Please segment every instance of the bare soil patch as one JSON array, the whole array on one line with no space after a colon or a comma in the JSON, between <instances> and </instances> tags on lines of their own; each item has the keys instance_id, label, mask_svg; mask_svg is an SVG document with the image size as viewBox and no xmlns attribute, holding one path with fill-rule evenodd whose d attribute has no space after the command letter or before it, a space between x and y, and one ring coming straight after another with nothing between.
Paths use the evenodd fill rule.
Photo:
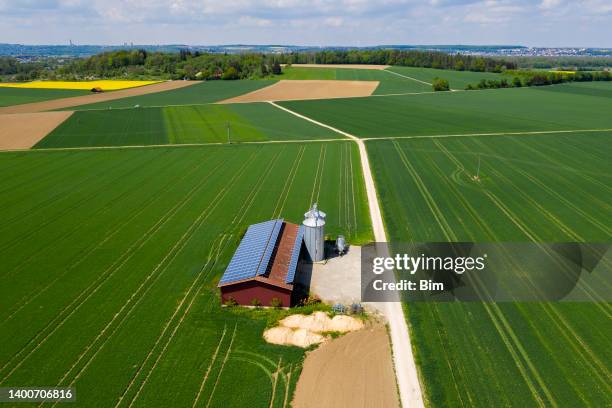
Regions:
<instances>
[{"instance_id":1,"label":"bare soil patch","mask_svg":"<svg viewBox=\"0 0 612 408\"><path fill-rule=\"evenodd\" d=\"M292 67L315 68L338 68L355 69L378 70L383 70L390 67L389 65L375 65L369 64L371 65L363 64L292 64Z\"/></svg>"},{"instance_id":2,"label":"bare soil patch","mask_svg":"<svg viewBox=\"0 0 612 408\"><path fill-rule=\"evenodd\" d=\"M297 314L289 316L279 321L279 326L271 328L265 331L263 335L266 341L273 344L286 345L292 345L305 348L315 344L319 344L329 340L329 337L324 333L335 332L344 333L363 329L364 325L362 321L354 317L343 315L337 315L331 318L325 312L319 311L309 315Z\"/></svg>"},{"instance_id":3,"label":"bare soil patch","mask_svg":"<svg viewBox=\"0 0 612 408\"><path fill-rule=\"evenodd\" d=\"M238 103L255 102L278 101L314 99L322 99L370 96L374 91L380 82L376 81L352 81L330 80L282 80L272 85L240 96L224 100L218 103Z\"/></svg>"},{"instance_id":4,"label":"bare soil patch","mask_svg":"<svg viewBox=\"0 0 612 408\"><path fill-rule=\"evenodd\" d=\"M110 92L100 93L74 97L57 99L53 100L10 106L0 108L0 114L17 113L27 113L40 112L60 109L87 104L112 100L170 90L181 88L192 85L200 81L180 81L170 81L127 89Z\"/></svg>"},{"instance_id":5,"label":"bare soil patch","mask_svg":"<svg viewBox=\"0 0 612 408\"><path fill-rule=\"evenodd\" d=\"M301 375L298 381L292 406L296 408L355 407L399 407L398 397L388 336L385 327L381 324L375 324L365 329L349 333L341 337L325 343L307 355Z\"/></svg>"},{"instance_id":6,"label":"bare soil patch","mask_svg":"<svg viewBox=\"0 0 612 408\"><path fill-rule=\"evenodd\" d=\"M72 115L73 111L63 111L59 112L44 112L36 113L6 114L0 115L0 150L29 149L59 125Z\"/></svg>"}]
</instances>

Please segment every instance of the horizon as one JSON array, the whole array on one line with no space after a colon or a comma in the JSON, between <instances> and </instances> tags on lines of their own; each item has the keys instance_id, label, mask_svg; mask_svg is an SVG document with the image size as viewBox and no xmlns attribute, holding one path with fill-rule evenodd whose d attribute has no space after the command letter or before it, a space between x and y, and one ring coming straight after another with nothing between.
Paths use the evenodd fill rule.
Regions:
<instances>
[{"instance_id":1,"label":"horizon","mask_svg":"<svg viewBox=\"0 0 612 408\"><path fill-rule=\"evenodd\" d=\"M280 43L320 47L346 46L351 47L368 47L374 44L412 44L427 45L450 44L481 45L484 36L489 44L520 44L533 48L610 48L612 35L612 4L604 0L586 0L579 2L564 0L543 0L535 2L524 0L433 0L422 2L411 0L395 0L373 1L351 0L307 2L303 0L235 2L221 3L208 0L189 0L141 3L136 1L29 0L20 4L0 0L0 22L4 28L3 43L31 45L63 45L72 42L89 45L116 45L128 42L143 44L241 44L246 38L253 44L271 44Z\"/></svg>"}]
</instances>

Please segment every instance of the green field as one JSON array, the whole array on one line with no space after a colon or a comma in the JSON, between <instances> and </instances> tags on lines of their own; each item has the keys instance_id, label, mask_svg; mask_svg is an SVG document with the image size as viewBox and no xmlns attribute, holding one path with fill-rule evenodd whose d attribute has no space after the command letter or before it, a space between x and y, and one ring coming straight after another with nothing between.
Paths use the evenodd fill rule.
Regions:
<instances>
[{"instance_id":1,"label":"green field","mask_svg":"<svg viewBox=\"0 0 612 408\"><path fill-rule=\"evenodd\" d=\"M378 81L380 82L374 93L375 95L394 94L396 93L429 92L433 91L431 85L422 83L411 79L401 77L382 70L353 69L347 68L327 68L287 67L283 69L283 74L275 76L274 79L289 80L340 80L363 81Z\"/></svg>"},{"instance_id":2,"label":"green field","mask_svg":"<svg viewBox=\"0 0 612 408\"><path fill-rule=\"evenodd\" d=\"M295 117L267 103L252 103L254 104L202 105L154 108L115 109L82 111L78 111L38 143L35 148L125 146L176 144L227 143L228 138L228 122L230 127L230 136L232 143L252 141L314 139L334 139L343 137L336 133Z\"/></svg>"},{"instance_id":3,"label":"green field","mask_svg":"<svg viewBox=\"0 0 612 408\"><path fill-rule=\"evenodd\" d=\"M281 102L283 106L357 136L364 137L386 137L499 132L562 130L583 129L612 129L612 100L600 96L612 91L612 83L607 82L588 87L578 84L532 88L453 92L429 94L326 100Z\"/></svg>"},{"instance_id":4,"label":"green field","mask_svg":"<svg viewBox=\"0 0 612 408\"><path fill-rule=\"evenodd\" d=\"M298 348L267 345L261 337L268 313L243 313L221 308L216 284L248 224L280 216L297 223L314 200L328 213L327 234L345 234L349 242L358 243L372 239L357 149L353 142L322 143L141 149L116 149L105 151L36 151L0 154L1 183L0 250L2 285L0 289L0 331L11 336L0 336L0 383L4 386L71 385L77 388L77 406L90 407L127 406L191 406L197 397L197 406L286 406L299 375L304 353Z\"/></svg>"},{"instance_id":5,"label":"green field","mask_svg":"<svg viewBox=\"0 0 612 408\"><path fill-rule=\"evenodd\" d=\"M0 107L5 106L9 106L55 99L62 98L86 95L91 93L89 91L79 90L49 89L36 89L20 88L0 87Z\"/></svg>"},{"instance_id":6,"label":"green field","mask_svg":"<svg viewBox=\"0 0 612 408\"><path fill-rule=\"evenodd\" d=\"M460 71L428 68L394 66L387 69L394 72L427 82L432 82L434 78L442 78L448 80L449 84L452 89L464 89L469 84L476 85L481 79L492 80L499 80L503 78L510 80L513 78L506 75L488 72L482 72Z\"/></svg>"},{"instance_id":7,"label":"green field","mask_svg":"<svg viewBox=\"0 0 612 408\"><path fill-rule=\"evenodd\" d=\"M570 241L609 242L612 230L611 145L612 132L595 134L572 134L414 139L399 141L368 141L367 145L390 242L474 241L479 242L561 242ZM413 303L405 306L413 343L427 398L431 406L609 406L612 389L610 384L612 351L609 347L611 304L605 303ZM469 179L476 171L478 154L481 158L480 184Z\"/></svg>"},{"instance_id":8,"label":"green field","mask_svg":"<svg viewBox=\"0 0 612 408\"><path fill-rule=\"evenodd\" d=\"M160 92L85 105L69 108L63 110L78 110L116 108L126 108L138 105L142 107L178 105L187 105L204 104L216 102L244 94L273 84L276 81L268 80L236 80L234 81L214 80L212 81L205 81L186 87L173 90Z\"/></svg>"}]
</instances>

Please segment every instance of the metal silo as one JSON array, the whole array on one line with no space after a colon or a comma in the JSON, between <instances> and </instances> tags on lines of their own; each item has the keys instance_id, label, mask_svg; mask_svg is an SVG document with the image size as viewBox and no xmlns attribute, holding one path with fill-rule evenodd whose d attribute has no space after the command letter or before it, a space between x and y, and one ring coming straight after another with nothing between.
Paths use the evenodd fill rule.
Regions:
<instances>
[{"instance_id":1,"label":"metal silo","mask_svg":"<svg viewBox=\"0 0 612 408\"><path fill-rule=\"evenodd\" d=\"M304 214L305 218L303 222L304 227L304 242L309 256L312 262L318 262L323 261L325 256L324 251L324 230L326 214L318 209L316 202L309 211Z\"/></svg>"}]
</instances>

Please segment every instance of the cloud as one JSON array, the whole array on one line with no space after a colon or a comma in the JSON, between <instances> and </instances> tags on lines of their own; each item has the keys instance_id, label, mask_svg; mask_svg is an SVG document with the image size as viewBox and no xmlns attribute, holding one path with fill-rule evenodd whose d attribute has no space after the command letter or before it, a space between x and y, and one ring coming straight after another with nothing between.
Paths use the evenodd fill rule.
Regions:
<instances>
[{"instance_id":1,"label":"cloud","mask_svg":"<svg viewBox=\"0 0 612 408\"><path fill-rule=\"evenodd\" d=\"M334 44L359 45L375 44L490 43L550 45L610 41L612 37L612 3L607 0L401 0L146 0L0 0L0 24L3 28L2 42L40 43L65 43L68 38L78 41L104 44L131 41L138 43L178 43L203 44L241 42L246 43L286 43L316 45ZM484 37L483 27L488 27Z\"/></svg>"}]
</instances>

